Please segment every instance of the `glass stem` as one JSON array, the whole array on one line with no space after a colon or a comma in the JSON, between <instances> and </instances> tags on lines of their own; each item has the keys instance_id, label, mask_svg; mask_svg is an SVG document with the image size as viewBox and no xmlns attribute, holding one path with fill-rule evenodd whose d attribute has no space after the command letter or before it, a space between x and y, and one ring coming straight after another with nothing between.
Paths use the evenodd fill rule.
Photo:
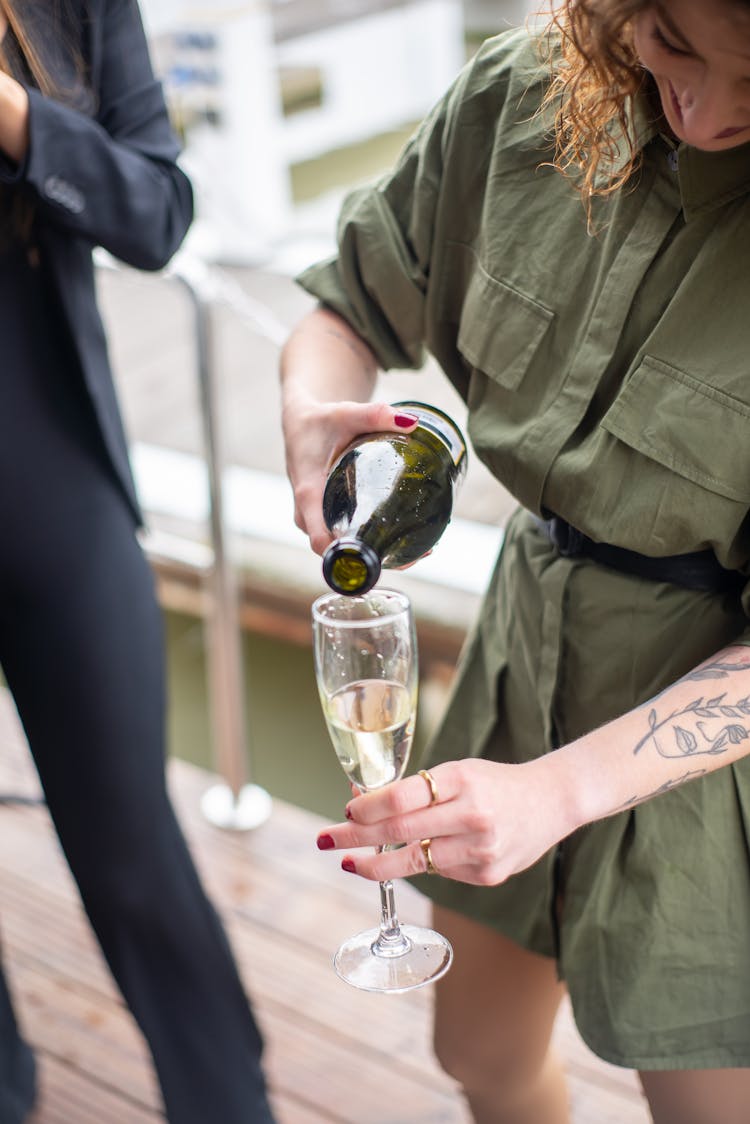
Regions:
<instances>
[{"instance_id":1,"label":"glass stem","mask_svg":"<svg viewBox=\"0 0 750 1124\"><path fill-rule=\"evenodd\" d=\"M388 957L395 957L405 954L411 946L410 942L401 929L396 911L393 881L379 882L381 906L380 931L377 939L372 946L372 952L376 955ZM386 846L380 846L376 847L379 854L386 850Z\"/></svg>"}]
</instances>

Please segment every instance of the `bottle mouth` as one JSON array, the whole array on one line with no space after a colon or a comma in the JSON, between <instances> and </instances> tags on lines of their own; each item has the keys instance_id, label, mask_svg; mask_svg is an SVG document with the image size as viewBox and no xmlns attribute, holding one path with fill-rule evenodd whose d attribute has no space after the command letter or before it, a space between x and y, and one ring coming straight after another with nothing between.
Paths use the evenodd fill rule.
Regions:
<instances>
[{"instance_id":1,"label":"bottle mouth","mask_svg":"<svg viewBox=\"0 0 750 1124\"><path fill-rule=\"evenodd\" d=\"M338 593L353 596L364 594L371 590L380 576L381 564L376 552L366 544L356 540L339 539L330 545L323 557L323 575L328 585Z\"/></svg>"}]
</instances>

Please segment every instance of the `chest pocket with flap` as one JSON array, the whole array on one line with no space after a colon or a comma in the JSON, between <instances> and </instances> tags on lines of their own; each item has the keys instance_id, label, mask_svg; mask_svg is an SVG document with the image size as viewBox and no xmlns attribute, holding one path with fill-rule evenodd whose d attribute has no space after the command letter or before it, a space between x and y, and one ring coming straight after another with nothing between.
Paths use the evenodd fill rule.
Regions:
<instances>
[{"instance_id":1,"label":"chest pocket with flap","mask_svg":"<svg viewBox=\"0 0 750 1124\"><path fill-rule=\"evenodd\" d=\"M713 493L741 503L750 503L750 405L654 357L645 356L601 421L602 427L636 451L686 479Z\"/></svg>"},{"instance_id":2,"label":"chest pocket with flap","mask_svg":"<svg viewBox=\"0 0 750 1124\"><path fill-rule=\"evenodd\" d=\"M499 385L508 390L517 390L555 315L551 310L504 282L489 275L469 249L463 246L464 252L472 254L472 269L461 312L457 341L458 350L473 368L486 374Z\"/></svg>"}]
</instances>

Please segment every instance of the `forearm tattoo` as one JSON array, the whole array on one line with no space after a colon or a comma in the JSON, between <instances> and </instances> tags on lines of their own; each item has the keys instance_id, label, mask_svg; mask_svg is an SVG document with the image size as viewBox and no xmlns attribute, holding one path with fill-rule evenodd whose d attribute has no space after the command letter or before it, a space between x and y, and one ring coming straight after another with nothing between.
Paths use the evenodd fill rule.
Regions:
<instances>
[{"instance_id":1,"label":"forearm tattoo","mask_svg":"<svg viewBox=\"0 0 750 1124\"><path fill-rule=\"evenodd\" d=\"M625 810L653 797L667 792L682 785L689 780L705 775L707 771L705 768L687 771L680 777L671 779L661 785L649 793L638 796L635 795L623 803L620 810Z\"/></svg>"},{"instance_id":2,"label":"forearm tattoo","mask_svg":"<svg viewBox=\"0 0 750 1124\"><path fill-rule=\"evenodd\" d=\"M373 361L372 353L364 342L353 338L348 334L343 331L331 326L327 326L324 330L326 334L332 336L345 345L361 363L363 372L368 373Z\"/></svg>"},{"instance_id":3,"label":"forearm tattoo","mask_svg":"<svg viewBox=\"0 0 750 1124\"><path fill-rule=\"evenodd\" d=\"M733 745L737 745L750 738L750 696L735 698L729 689L718 694L697 696L684 706L668 714L660 714L657 704L665 692L654 697L642 708L647 714L647 730L633 748L634 756L651 747L663 758L682 759L722 755ZM750 650L742 648L738 652L738 658L733 660L721 659L710 661L684 676L679 682L711 681L729 678L734 672L750 670ZM666 782L651 793L631 797L622 807L627 808L644 800L677 787L689 780L705 774L708 770L698 766Z\"/></svg>"}]
</instances>

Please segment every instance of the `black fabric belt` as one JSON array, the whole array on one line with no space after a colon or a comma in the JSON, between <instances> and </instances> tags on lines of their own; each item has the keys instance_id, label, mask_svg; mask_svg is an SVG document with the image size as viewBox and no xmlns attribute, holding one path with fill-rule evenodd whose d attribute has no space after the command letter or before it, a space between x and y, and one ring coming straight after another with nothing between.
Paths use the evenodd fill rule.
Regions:
<instances>
[{"instance_id":1,"label":"black fabric belt","mask_svg":"<svg viewBox=\"0 0 750 1124\"><path fill-rule=\"evenodd\" d=\"M620 572L655 581L671 583L695 590L710 592L728 592L739 594L748 579L738 572L724 568L711 550L661 557L650 557L622 547L596 542L559 517L555 516L545 520L535 519L539 528L553 544L560 555L567 557L586 557Z\"/></svg>"}]
</instances>

